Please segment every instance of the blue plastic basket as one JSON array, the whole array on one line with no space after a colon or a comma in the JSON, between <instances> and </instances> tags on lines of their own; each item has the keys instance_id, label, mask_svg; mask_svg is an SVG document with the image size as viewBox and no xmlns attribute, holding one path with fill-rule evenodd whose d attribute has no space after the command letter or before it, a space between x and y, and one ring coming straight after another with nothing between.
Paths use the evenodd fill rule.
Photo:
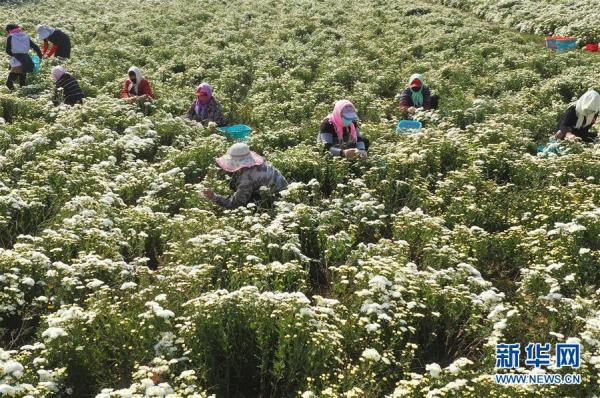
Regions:
<instances>
[{"instance_id":1,"label":"blue plastic basket","mask_svg":"<svg viewBox=\"0 0 600 398\"><path fill-rule=\"evenodd\" d=\"M577 39L575 38L559 38L561 39L556 39L556 51L559 52L563 52L572 50L576 49L577 43Z\"/></svg>"},{"instance_id":2,"label":"blue plastic basket","mask_svg":"<svg viewBox=\"0 0 600 398\"><path fill-rule=\"evenodd\" d=\"M245 140L249 136L253 129L247 125L239 124L235 125L220 127L219 130L226 134L231 138L235 140Z\"/></svg>"},{"instance_id":3,"label":"blue plastic basket","mask_svg":"<svg viewBox=\"0 0 600 398\"><path fill-rule=\"evenodd\" d=\"M397 125L396 130L397 133L406 133L415 132L421 130L422 126L422 123L418 121L414 120L400 120Z\"/></svg>"},{"instance_id":4,"label":"blue plastic basket","mask_svg":"<svg viewBox=\"0 0 600 398\"><path fill-rule=\"evenodd\" d=\"M38 74L40 72L41 66L41 61L38 55L34 55L30 57L33 63L33 72L34 74Z\"/></svg>"}]
</instances>

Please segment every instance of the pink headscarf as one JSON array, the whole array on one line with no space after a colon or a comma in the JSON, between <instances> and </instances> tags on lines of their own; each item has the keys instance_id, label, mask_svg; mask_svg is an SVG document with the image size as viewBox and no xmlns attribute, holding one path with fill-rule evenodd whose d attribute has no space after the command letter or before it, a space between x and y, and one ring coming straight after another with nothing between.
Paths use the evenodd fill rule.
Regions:
<instances>
[{"instance_id":1,"label":"pink headscarf","mask_svg":"<svg viewBox=\"0 0 600 398\"><path fill-rule=\"evenodd\" d=\"M342 118L342 112L346 107L350 107L356 113L356 109L352 103L348 100L340 100L335 103L333 112L329 114L326 118L329 122L333 124L335 130L339 141L341 141L343 137L344 126ZM355 143L357 140L357 134L355 125L352 122L349 127L350 127L350 133L353 140Z\"/></svg>"}]
</instances>

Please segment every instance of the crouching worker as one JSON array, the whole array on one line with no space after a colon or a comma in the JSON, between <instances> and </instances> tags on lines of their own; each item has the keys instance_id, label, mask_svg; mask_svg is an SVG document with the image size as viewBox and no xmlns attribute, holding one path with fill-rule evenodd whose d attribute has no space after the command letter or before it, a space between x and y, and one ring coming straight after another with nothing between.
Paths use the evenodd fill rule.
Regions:
<instances>
[{"instance_id":1,"label":"crouching worker","mask_svg":"<svg viewBox=\"0 0 600 398\"><path fill-rule=\"evenodd\" d=\"M11 92L15 89L14 82L18 80L21 87L25 86L27 73L34 72L34 63L28 53L30 49L34 50L40 59L42 58L41 50L19 26L15 24L7 24L6 29L7 38L5 52L11 56L10 63L10 71L7 78L6 85Z\"/></svg>"},{"instance_id":2,"label":"crouching worker","mask_svg":"<svg viewBox=\"0 0 600 398\"><path fill-rule=\"evenodd\" d=\"M418 108L423 108L424 110L437 109L439 100L439 96L432 96L430 89L425 83L423 76L420 74L413 74L409 79L409 86L401 93L399 106L401 110L406 110L413 113Z\"/></svg>"},{"instance_id":3,"label":"crouching worker","mask_svg":"<svg viewBox=\"0 0 600 398\"><path fill-rule=\"evenodd\" d=\"M45 25L38 25L36 29L38 39L43 40L42 53L45 56L50 57L54 56L67 59L71 57L71 41L69 36L64 32L62 30ZM49 50L49 43L52 43L52 46Z\"/></svg>"},{"instance_id":4,"label":"crouching worker","mask_svg":"<svg viewBox=\"0 0 600 398\"><path fill-rule=\"evenodd\" d=\"M214 122L219 126L223 126L226 124L223 110L220 104L214 96L212 87L207 83L201 83L196 90L196 100L191 105L186 115L186 118L206 125L210 122Z\"/></svg>"},{"instance_id":5,"label":"crouching worker","mask_svg":"<svg viewBox=\"0 0 600 398\"><path fill-rule=\"evenodd\" d=\"M55 66L51 72L52 78L55 82L55 90L53 102L55 106L63 103L70 106L77 104L82 104L85 96L76 79L69 74L63 66Z\"/></svg>"},{"instance_id":6,"label":"crouching worker","mask_svg":"<svg viewBox=\"0 0 600 398\"><path fill-rule=\"evenodd\" d=\"M207 188L203 189L203 194L210 200L226 208L235 208L240 206L244 206L251 202L255 203L261 200L260 191L263 186L269 189L272 195L277 197L281 191L287 189L287 181L280 172L263 158L254 152L250 151L248 145L244 143L236 143L229 148L226 154L221 157L216 159L217 164L225 171L233 174L230 186L235 192L232 196L228 197L222 196Z\"/></svg>"},{"instance_id":7,"label":"crouching worker","mask_svg":"<svg viewBox=\"0 0 600 398\"><path fill-rule=\"evenodd\" d=\"M353 104L347 100L341 100L336 102L333 112L326 117L321 123L318 141L322 142L325 150L330 152L333 156L347 158L352 158L358 156L366 159L369 144L368 140L362 137L357 122L358 118L356 110Z\"/></svg>"},{"instance_id":8,"label":"crouching worker","mask_svg":"<svg viewBox=\"0 0 600 398\"><path fill-rule=\"evenodd\" d=\"M121 92L121 98L127 100L133 100L138 99L141 97L152 100L155 96L149 81L143 76L140 69L134 66L128 69L128 79L125 80L123 88Z\"/></svg>"},{"instance_id":9,"label":"crouching worker","mask_svg":"<svg viewBox=\"0 0 600 398\"><path fill-rule=\"evenodd\" d=\"M592 89L588 91L573 104L571 104L561 119L558 127L558 131L555 135L556 139L564 140L562 139L575 140L580 139L584 142L591 143L597 138L597 134L590 129L596 121L600 110L600 94Z\"/></svg>"}]
</instances>

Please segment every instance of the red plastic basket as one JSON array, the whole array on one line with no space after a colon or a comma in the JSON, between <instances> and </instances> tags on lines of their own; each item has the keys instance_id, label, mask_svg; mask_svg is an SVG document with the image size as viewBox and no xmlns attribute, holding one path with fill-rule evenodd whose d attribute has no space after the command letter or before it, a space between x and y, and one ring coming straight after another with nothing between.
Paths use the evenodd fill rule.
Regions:
<instances>
[{"instance_id":1,"label":"red plastic basket","mask_svg":"<svg viewBox=\"0 0 600 398\"><path fill-rule=\"evenodd\" d=\"M551 49L556 50L556 38L552 36L547 36L545 40L546 46L547 48Z\"/></svg>"},{"instance_id":2,"label":"red plastic basket","mask_svg":"<svg viewBox=\"0 0 600 398\"><path fill-rule=\"evenodd\" d=\"M593 52L598 52L599 50L599 48L598 43L589 43L584 47L586 51Z\"/></svg>"}]
</instances>

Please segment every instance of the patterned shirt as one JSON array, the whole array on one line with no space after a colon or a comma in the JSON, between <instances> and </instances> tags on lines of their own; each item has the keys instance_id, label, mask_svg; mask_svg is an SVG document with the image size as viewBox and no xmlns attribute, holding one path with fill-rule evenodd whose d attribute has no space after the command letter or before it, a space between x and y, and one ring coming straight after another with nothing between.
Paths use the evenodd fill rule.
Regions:
<instances>
[{"instance_id":1,"label":"patterned shirt","mask_svg":"<svg viewBox=\"0 0 600 398\"><path fill-rule=\"evenodd\" d=\"M68 105L73 105L77 103L81 103L85 96L78 83L77 80L67 73L65 73L56 83L55 93L53 102L56 106L62 102ZM62 88L62 92L60 91Z\"/></svg>"},{"instance_id":2,"label":"patterned shirt","mask_svg":"<svg viewBox=\"0 0 600 398\"><path fill-rule=\"evenodd\" d=\"M186 118L192 120L205 124L209 122L213 122L217 124L217 126L224 126L226 122L223 110L221 105L213 96L206 106L202 108L200 112L196 112L196 101L194 101L188 111L187 110Z\"/></svg>"},{"instance_id":3,"label":"patterned shirt","mask_svg":"<svg viewBox=\"0 0 600 398\"><path fill-rule=\"evenodd\" d=\"M266 162L261 165L242 169L235 173L232 180L232 185L236 191L231 198L216 194L215 197L215 202L224 207L229 208L235 208L239 206L244 206L249 203L260 199L260 188L264 186L270 189L271 194L276 194L286 189L288 184L284 176L273 166Z\"/></svg>"}]
</instances>

